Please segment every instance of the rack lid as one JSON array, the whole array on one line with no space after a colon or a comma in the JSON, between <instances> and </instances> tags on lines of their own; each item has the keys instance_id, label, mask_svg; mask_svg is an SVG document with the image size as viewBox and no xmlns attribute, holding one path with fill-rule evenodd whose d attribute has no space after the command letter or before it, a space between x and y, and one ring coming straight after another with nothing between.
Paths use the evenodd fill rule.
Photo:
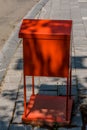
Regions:
<instances>
[{"instance_id":1,"label":"rack lid","mask_svg":"<svg viewBox=\"0 0 87 130\"><path fill-rule=\"evenodd\" d=\"M19 38L34 38L49 39L63 39L67 38L65 39L70 39L71 31L72 24L72 20L50 20L34 19L24 19L21 26L19 33Z\"/></svg>"}]
</instances>

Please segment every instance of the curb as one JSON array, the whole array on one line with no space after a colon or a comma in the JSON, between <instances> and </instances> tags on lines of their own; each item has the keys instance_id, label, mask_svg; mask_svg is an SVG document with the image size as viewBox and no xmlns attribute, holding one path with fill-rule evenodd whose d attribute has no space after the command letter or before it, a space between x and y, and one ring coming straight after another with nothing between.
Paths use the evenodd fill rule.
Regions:
<instances>
[{"instance_id":1,"label":"curb","mask_svg":"<svg viewBox=\"0 0 87 130\"><path fill-rule=\"evenodd\" d=\"M5 75L6 71L11 59L15 52L21 41L22 40L18 38L18 35L20 27L22 20L17 26L9 38L6 42L0 53L0 84L3 79ZM29 19L34 19L35 17L46 3L49 1L47 0L40 0L27 14L24 18Z\"/></svg>"}]
</instances>

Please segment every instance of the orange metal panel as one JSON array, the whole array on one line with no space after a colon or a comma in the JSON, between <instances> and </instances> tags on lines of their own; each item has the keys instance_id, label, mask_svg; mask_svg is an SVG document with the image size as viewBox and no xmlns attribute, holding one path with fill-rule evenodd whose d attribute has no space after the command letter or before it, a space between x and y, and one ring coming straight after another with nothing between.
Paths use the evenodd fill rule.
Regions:
<instances>
[{"instance_id":1,"label":"orange metal panel","mask_svg":"<svg viewBox=\"0 0 87 130\"><path fill-rule=\"evenodd\" d=\"M24 73L25 75L42 76L50 76L67 77L69 74L69 67L70 47L70 43L71 29L72 21L70 20L29 20L25 19L22 24L19 35L20 38L21 36L24 40L23 41L23 45L24 51L23 49L24 55Z\"/></svg>"},{"instance_id":2,"label":"orange metal panel","mask_svg":"<svg viewBox=\"0 0 87 130\"><path fill-rule=\"evenodd\" d=\"M69 73L69 62L70 42L65 40L56 40L52 39L47 40L41 39L24 39L23 43L24 49L24 71L25 75L42 76L46 76L67 77Z\"/></svg>"}]
</instances>

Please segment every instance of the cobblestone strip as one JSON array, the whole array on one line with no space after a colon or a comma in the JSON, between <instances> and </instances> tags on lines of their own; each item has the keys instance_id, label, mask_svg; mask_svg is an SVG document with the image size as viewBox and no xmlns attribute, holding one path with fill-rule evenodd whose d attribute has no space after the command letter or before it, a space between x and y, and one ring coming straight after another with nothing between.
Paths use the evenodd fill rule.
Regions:
<instances>
[{"instance_id":1,"label":"cobblestone strip","mask_svg":"<svg viewBox=\"0 0 87 130\"><path fill-rule=\"evenodd\" d=\"M72 53L73 57L72 62L73 60L73 76L72 83L74 87L78 84L79 89L82 91L85 86L86 89L86 58L85 54L86 50L86 41L87 39L84 31L84 27L81 15L81 11L79 7L78 0L55 0L55 3L54 0L49 0L47 4L46 5L37 16L36 18L40 18L61 19L73 19L73 42L74 44ZM47 93L54 95L59 93L54 93L58 90L57 86L58 84L63 86L65 83L65 81L60 79L50 78L52 79L45 78L43 79L39 77L35 79L35 89L36 93L39 93L44 94L42 93L49 94ZM17 123L14 121L18 121L16 122L21 123L21 116L23 112L23 81L21 81L21 83L19 87L18 99L16 101L16 109L14 114L14 118L12 123ZM81 130L82 122L81 118L81 114L79 110L79 106L76 106L75 112L75 116L73 116L72 123L73 124L79 127L71 128L58 128L58 130ZM21 62L22 63L23 62L22 57L18 59L15 57L19 55L19 51L14 58L16 60L14 64L14 59L13 62L9 67L10 68L15 68L19 72L23 73L21 72L22 66ZM19 129L27 129L27 126L24 127L24 125L11 124L10 126L10 130L13 130L13 128L18 130ZM31 80L30 78L27 78L27 90L28 88L27 95L28 95L27 99L29 100L30 94L31 96L30 90L31 92ZM46 85L55 85L54 90L50 91L47 90L47 87L42 86L45 84ZM49 129L35 127L34 130L47 130ZM5 80L5 84L7 84L6 82L11 80L7 77L7 79ZM30 125L28 129L31 130L31 126ZM52 86L48 88L50 89L49 90L53 88ZM11 90L14 91L17 95L17 91ZM42 87L39 87L41 83ZM9 106L7 105L12 104L10 103L6 105ZM17 77L15 80L18 80ZM8 99L6 96L6 100ZM50 5L51 7L51 8L49 7ZM82 29L82 34L81 32ZM50 18L49 16L50 14ZM13 71L12 69L11 71ZM14 80L12 81L14 82ZM14 86L13 88L15 88ZM14 67L15 66L17 67ZM13 73L14 75L14 72ZM4 110L4 107L3 108ZM2 112L3 114L3 111Z\"/></svg>"},{"instance_id":2,"label":"cobblestone strip","mask_svg":"<svg viewBox=\"0 0 87 130\"><path fill-rule=\"evenodd\" d=\"M6 128L4 129L8 129L10 123L13 117L15 106L15 102L17 98L18 88L19 90L19 85L21 80L22 72L21 70L17 69L17 65L14 64L17 62L20 58L21 60L21 54L23 53L19 53L20 49L20 47L19 47L16 53L11 61L11 62L7 70L7 72L4 79L2 83L2 88L1 86L2 90L0 96L0 128L1 128L0 130L4 127ZM20 55L17 55L18 54Z\"/></svg>"}]
</instances>

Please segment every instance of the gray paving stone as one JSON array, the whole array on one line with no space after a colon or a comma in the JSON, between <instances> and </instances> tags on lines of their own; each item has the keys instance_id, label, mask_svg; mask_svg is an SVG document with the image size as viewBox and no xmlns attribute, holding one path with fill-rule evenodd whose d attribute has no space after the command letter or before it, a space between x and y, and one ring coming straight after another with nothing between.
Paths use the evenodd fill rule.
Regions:
<instances>
[{"instance_id":1,"label":"gray paving stone","mask_svg":"<svg viewBox=\"0 0 87 130\"><path fill-rule=\"evenodd\" d=\"M39 87L40 86L40 77L39 76L34 76L34 85L35 85L35 87ZM26 76L26 83L27 85L32 86L32 76ZM23 84L23 81L22 81L22 84ZM22 80L24 80L22 79Z\"/></svg>"},{"instance_id":2,"label":"gray paving stone","mask_svg":"<svg viewBox=\"0 0 87 130\"><path fill-rule=\"evenodd\" d=\"M79 57L86 58L87 52L86 54L86 49L87 47L83 46L85 47L81 46L78 46L80 47L76 47L75 52L76 57Z\"/></svg>"},{"instance_id":3,"label":"gray paving stone","mask_svg":"<svg viewBox=\"0 0 87 130\"><path fill-rule=\"evenodd\" d=\"M10 48L8 47L4 49L3 48L2 52L4 55L5 59L9 59L8 58L10 59L12 55L12 52L14 55L15 49L13 48L8 49ZM14 44L15 44L15 43L14 42Z\"/></svg>"},{"instance_id":4,"label":"gray paving stone","mask_svg":"<svg viewBox=\"0 0 87 130\"><path fill-rule=\"evenodd\" d=\"M75 127L77 128L73 128L70 130L82 130L82 127Z\"/></svg>"},{"instance_id":5,"label":"gray paving stone","mask_svg":"<svg viewBox=\"0 0 87 130\"><path fill-rule=\"evenodd\" d=\"M48 84L49 86L49 84L53 85L57 85L57 83L59 80L59 78L57 77L40 77L40 84Z\"/></svg>"},{"instance_id":6,"label":"gray paving stone","mask_svg":"<svg viewBox=\"0 0 87 130\"><path fill-rule=\"evenodd\" d=\"M78 0L71 0L70 3L71 4L73 5L71 6L78 5Z\"/></svg>"},{"instance_id":7,"label":"gray paving stone","mask_svg":"<svg viewBox=\"0 0 87 130\"><path fill-rule=\"evenodd\" d=\"M18 101L22 103L18 103L16 107L16 109L13 120L12 122L15 123L22 123L22 116L24 112L23 103L23 101Z\"/></svg>"},{"instance_id":8,"label":"gray paving stone","mask_svg":"<svg viewBox=\"0 0 87 130\"><path fill-rule=\"evenodd\" d=\"M49 1L47 0L41 0L30 10L32 11L28 11L30 12L23 18L31 18L29 19L35 18L35 17L39 12L42 8L43 6L44 8L45 4Z\"/></svg>"},{"instance_id":9,"label":"gray paving stone","mask_svg":"<svg viewBox=\"0 0 87 130\"><path fill-rule=\"evenodd\" d=\"M4 86L2 86L2 90L3 92L1 93L6 93L6 91L9 92L7 91L11 91L15 90L16 92L16 88L17 89L19 84L17 83L18 84L12 83L4 83Z\"/></svg>"},{"instance_id":10,"label":"gray paving stone","mask_svg":"<svg viewBox=\"0 0 87 130\"><path fill-rule=\"evenodd\" d=\"M0 97L1 98L0 101L1 101L0 106L6 105L4 104L6 103L7 105L7 101L9 105L11 102L12 106L14 102L11 101L15 101L18 88L17 90L17 88L13 89L15 88L11 89L8 89L8 88L2 91L4 92L1 92Z\"/></svg>"},{"instance_id":11,"label":"gray paving stone","mask_svg":"<svg viewBox=\"0 0 87 130\"><path fill-rule=\"evenodd\" d=\"M86 46L87 42L87 38L85 37L81 37L77 36L79 37L75 37L73 38L74 44L74 46L77 47L84 45L84 49Z\"/></svg>"},{"instance_id":12,"label":"gray paving stone","mask_svg":"<svg viewBox=\"0 0 87 130\"><path fill-rule=\"evenodd\" d=\"M83 94L82 96L85 98L82 100L81 101L81 106L85 105L86 107L87 103L87 89L86 91L86 95Z\"/></svg>"},{"instance_id":13,"label":"gray paving stone","mask_svg":"<svg viewBox=\"0 0 87 130\"><path fill-rule=\"evenodd\" d=\"M85 37L86 36L84 28L84 25L82 24L77 24L79 25L75 24L73 26L73 37L77 37L75 36L80 37Z\"/></svg>"},{"instance_id":14,"label":"gray paving stone","mask_svg":"<svg viewBox=\"0 0 87 130\"><path fill-rule=\"evenodd\" d=\"M83 30L74 30L73 32L73 36L76 36L79 37L77 36L81 37L85 37L86 35L85 31Z\"/></svg>"},{"instance_id":15,"label":"gray paving stone","mask_svg":"<svg viewBox=\"0 0 87 130\"><path fill-rule=\"evenodd\" d=\"M87 8L87 1L82 1L80 2L79 3L80 6L83 10L83 8Z\"/></svg>"},{"instance_id":16,"label":"gray paving stone","mask_svg":"<svg viewBox=\"0 0 87 130\"><path fill-rule=\"evenodd\" d=\"M84 22L85 27L87 27L87 15L86 17L82 17L83 19L83 24ZM87 28L84 28L86 29L87 29Z\"/></svg>"},{"instance_id":17,"label":"gray paving stone","mask_svg":"<svg viewBox=\"0 0 87 130\"><path fill-rule=\"evenodd\" d=\"M59 8L60 10L60 0L55 0L55 2L52 0L51 1L51 9L52 7L51 11L53 12L58 11Z\"/></svg>"},{"instance_id":18,"label":"gray paving stone","mask_svg":"<svg viewBox=\"0 0 87 130\"><path fill-rule=\"evenodd\" d=\"M42 8L42 9L36 18L39 18L44 19L42 18L47 19L49 18L50 19L51 8L52 6L52 1L48 1L46 5L44 5L46 6Z\"/></svg>"},{"instance_id":19,"label":"gray paving stone","mask_svg":"<svg viewBox=\"0 0 87 130\"><path fill-rule=\"evenodd\" d=\"M11 124L9 128L9 130L32 130L32 127L30 126L24 125L14 124L16 125L12 124Z\"/></svg>"},{"instance_id":20,"label":"gray paving stone","mask_svg":"<svg viewBox=\"0 0 87 130\"><path fill-rule=\"evenodd\" d=\"M82 117L80 111L78 110L76 114L72 117L72 121L71 125L77 126L78 127L82 127L83 126Z\"/></svg>"},{"instance_id":21,"label":"gray paving stone","mask_svg":"<svg viewBox=\"0 0 87 130\"><path fill-rule=\"evenodd\" d=\"M56 78L58 77L54 78L47 78L45 79L44 77L40 79L40 84L53 85L66 85L66 78L58 78L60 77ZM74 74L75 75L74 69L73 71L72 81L72 85L76 85L75 78Z\"/></svg>"},{"instance_id":22,"label":"gray paving stone","mask_svg":"<svg viewBox=\"0 0 87 130\"><path fill-rule=\"evenodd\" d=\"M19 63L14 63L16 62L12 63L11 63L8 68L8 69L13 70L11 69L15 69L18 64Z\"/></svg>"},{"instance_id":23,"label":"gray paving stone","mask_svg":"<svg viewBox=\"0 0 87 130\"><path fill-rule=\"evenodd\" d=\"M87 0L79 0L77 1L82 3L83 2L87 2Z\"/></svg>"},{"instance_id":24,"label":"gray paving stone","mask_svg":"<svg viewBox=\"0 0 87 130\"><path fill-rule=\"evenodd\" d=\"M17 100L16 101L16 106L13 120L12 122L15 123L22 123L22 115L24 111L24 105L23 107L24 101L24 92L23 85L20 85L20 87ZM31 93L31 87L30 89L28 85L27 87L27 93L26 91L27 97L27 103L29 101Z\"/></svg>"},{"instance_id":25,"label":"gray paving stone","mask_svg":"<svg viewBox=\"0 0 87 130\"><path fill-rule=\"evenodd\" d=\"M87 104L87 84L85 76L83 79L78 78L78 82L79 96L80 100L78 101L80 101L80 105L85 104Z\"/></svg>"},{"instance_id":26,"label":"gray paving stone","mask_svg":"<svg viewBox=\"0 0 87 130\"><path fill-rule=\"evenodd\" d=\"M79 91L86 91L87 88L86 77L82 79L79 79L78 77L78 87ZM79 94L79 96L80 96L80 95Z\"/></svg>"},{"instance_id":27,"label":"gray paving stone","mask_svg":"<svg viewBox=\"0 0 87 130\"><path fill-rule=\"evenodd\" d=\"M23 58L23 53L19 51L15 53L14 58L17 57L21 58L19 59Z\"/></svg>"},{"instance_id":28,"label":"gray paving stone","mask_svg":"<svg viewBox=\"0 0 87 130\"><path fill-rule=\"evenodd\" d=\"M82 70L86 70L87 66L87 57L83 55L84 56L76 56L75 59L75 65L76 69L81 69L82 67ZM78 71L77 71L78 73L80 72ZM78 52L78 54L79 54L79 53Z\"/></svg>"},{"instance_id":29,"label":"gray paving stone","mask_svg":"<svg viewBox=\"0 0 87 130\"><path fill-rule=\"evenodd\" d=\"M85 63L83 62L86 62L87 54L87 53L85 45L83 48L83 46L81 47L76 47L75 52L75 57L74 57L76 62L80 61L81 61L80 65ZM77 60L78 61L76 61L76 60ZM80 66L80 68L81 68L81 67ZM82 68L83 70L83 67ZM85 67L84 68L85 70Z\"/></svg>"},{"instance_id":30,"label":"gray paving stone","mask_svg":"<svg viewBox=\"0 0 87 130\"><path fill-rule=\"evenodd\" d=\"M22 58L18 57L14 57L11 59L11 63L15 63L13 62L18 63L19 63L20 60L22 62L23 61Z\"/></svg>"},{"instance_id":31,"label":"gray paving stone","mask_svg":"<svg viewBox=\"0 0 87 130\"><path fill-rule=\"evenodd\" d=\"M22 123L22 116L24 112L23 104L21 105L18 104L16 108L15 115L14 113L14 118L12 122L15 123ZM23 103L23 102L22 101L22 103Z\"/></svg>"},{"instance_id":32,"label":"gray paving stone","mask_svg":"<svg viewBox=\"0 0 87 130\"><path fill-rule=\"evenodd\" d=\"M47 91L48 89L48 91L52 90L53 91L57 91L57 83L56 85L48 84L50 85L46 84L41 84L40 86L40 90L43 91Z\"/></svg>"},{"instance_id":33,"label":"gray paving stone","mask_svg":"<svg viewBox=\"0 0 87 130\"><path fill-rule=\"evenodd\" d=\"M1 121L6 123L10 123L12 117L14 106L15 108L15 104L18 88L18 81L17 84L12 84L12 81L10 84L11 79L11 77L8 82L9 83L7 83L3 81L2 87L2 91L0 97L0 119ZM8 77L8 75L5 76Z\"/></svg>"},{"instance_id":34,"label":"gray paving stone","mask_svg":"<svg viewBox=\"0 0 87 130\"><path fill-rule=\"evenodd\" d=\"M82 130L82 128L80 127L77 127L73 128L58 128L58 130Z\"/></svg>"},{"instance_id":35,"label":"gray paving stone","mask_svg":"<svg viewBox=\"0 0 87 130\"><path fill-rule=\"evenodd\" d=\"M68 20L72 18L70 18L70 14L69 10L64 10L60 9L59 11L59 9L55 11L55 14L54 12L50 14L52 15L50 16L52 20L53 19L57 19L62 20L60 19L66 20L67 19Z\"/></svg>"},{"instance_id":36,"label":"gray paving stone","mask_svg":"<svg viewBox=\"0 0 87 130\"><path fill-rule=\"evenodd\" d=\"M15 66L16 66L17 63L11 63L8 68L9 72L8 70L6 74L10 76L13 75L15 75L15 73L20 77L21 77L23 72L22 73L23 69L22 71L16 70ZM12 67L14 68L9 68Z\"/></svg>"},{"instance_id":37,"label":"gray paving stone","mask_svg":"<svg viewBox=\"0 0 87 130\"><path fill-rule=\"evenodd\" d=\"M82 130L82 128L80 127L77 127L73 128L69 128L66 130Z\"/></svg>"},{"instance_id":38,"label":"gray paving stone","mask_svg":"<svg viewBox=\"0 0 87 130\"><path fill-rule=\"evenodd\" d=\"M2 69L0 69L0 80L2 81L4 77L5 72L6 74L6 69L4 68Z\"/></svg>"},{"instance_id":39,"label":"gray paving stone","mask_svg":"<svg viewBox=\"0 0 87 130\"><path fill-rule=\"evenodd\" d=\"M75 53L77 51L81 51L79 52L83 51L85 56L86 53L86 49L87 49L86 45L77 45L79 46L75 45Z\"/></svg>"},{"instance_id":40,"label":"gray paving stone","mask_svg":"<svg viewBox=\"0 0 87 130\"><path fill-rule=\"evenodd\" d=\"M77 24L73 24L73 30L81 30L79 31L84 30L84 24L79 24L81 23Z\"/></svg>"},{"instance_id":41,"label":"gray paving stone","mask_svg":"<svg viewBox=\"0 0 87 130\"><path fill-rule=\"evenodd\" d=\"M0 121L0 130L8 130L8 127L7 123L3 122Z\"/></svg>"},{"instance_id":42,"label":"gray paving stone","mask_svg":"<svg viewBox=\"0 0 87 130\"><path fill-rule=\"evenodd\" d=\"M58 130L69 130L66 128L58 128Z\"/></svg>"},{"instance_id":43,"label":"gray paving stone","mask_svg":"<svg viewBox=\"0 0 87 130\"><path fill-rule=\"evenodd\" d=\"M62 3L61 4L61 9L68 10L66 9L70 9L70 6L68 2L64 3L66 2Z\"/></svg>"},{"instance_id":44,"label":"gray paving stone","mask_svg":"<svg viewBox=\"0 0 87 130\"><path fill-rule=\"evenodd\" d=\"M12 64L9 64L11 65L7 68L10 69L11 72L12 70L16 72L14 73L19 73L17 74L22 73L23 73L23 63L22 65L21 60L17 59L19 60L17 62L13 62L12 60ZM12 71L12 73L13 73L13 72Z\"/></svg>"},{"instance_id":45,"label":"gray paving stone","mask_svg":"<svg viewBox=\"0 0 87 130\"><path fill-rule=\"evenodd\" d=\"M73 21L73 23L78 23L82 24L82 22L83 22L81 18L71 18Z\"/></svg>"},{"instance_id":46,"label":"gray paving stone","mask_svg":"<svg viewBox=\"0 0 87 130\"><path fill-rule=\"evenodd\" d=\"M45 128L40 128L36 127L32 130L49 130Z\"/></svg>"},{"instance_id":47,"label":"gray paving stone","mask_svg":"<svg viewBox=\"0 0 87 130\"><path fill-rule=\"evenodd\" d=\"M57 91L39 91L39 94L44 95L57 96Z\"/></svg>"},{"instance_id":48,"label":"gray paving stone","mask_svg":"<svg viewBox=\"0 0 87 130\"><path fill-rule=\"evenodd\" d=\"M72 5L71 12L71 17L73 21L73 23L78 23L82 24L82 18L80 13L80 9L79 6L75 6L74 8Z\"/></svg>"},{"instance_id":49,"label":"gray paving stone","mask_svg":"<svg viewBox=\"0 0 87 130\"><path fill-rule=\"evenodd\" d=\"M50 94L55 95L53 94L58 95L66 95L66 85L50 85L42 84L40 87L40 88L39 92L43 94L45 93L46 94ZM74 96L78 94L77 93L76 85L74 86L72 86L72 91L71 89L72 92L70 93Z\"/></svg>"},{"instance_id":50,"label":"gray paving stone","mask_svg":"<svg viewBox=\"0 0 87 130\"><path fill-rule=\"evenodd\" d=\"M62 5L60 0L55 0L55 2L52 0L52 7L50 17L52 19L70 19L70 12L68 8L70 7L66 4L63 5L65 6ZM57 4L56 5L56 3L57 3ZM64 10L64 8L65 8L65 9Z\"/></svg>"},{"instance_id":51,"label":"gray paving stone","mask_svg":"<svg viewBox=\"0 0 87 130\"><path fill-rule=\"evenodd\" d=\"M87 17L83 19L85 29L86 33L86 38L87 36Z\"/></svg>"},{"instance_id":52,"label":"gray paving stone","mask_svg":"<svg viewBox=\"0 0 87 130\"><path fill-rule=\"evenodd\" d=\"M11 97L9 100L9 97L4 96L8 99L2 98L0 100L0 120L1 122L5 122L5 123L9 124L11 120L14 107L14 99L13 98L15 97ZM12 100L12 101L11 102L11 100Z\"/></svg>"},{"instance_id":53,"label":"gray paving stone","mask_svg":"<svg viewBox=\"0 0 87 130\"><path fill-rule=\"evenodd\" d=\"M20 82L20 76L16 75L11 75L13 76L9 76L5 77L4 82L5 82L9 83L11 80L12 83L19 82Z\"/></svg>"},{"instance_id":54,"label":"gray paving stone","mask_svg":"<svg viewBox=\"0 0 87 130\"><path fill-rule=\"evenodd\" d=\"M76 72L76 74L78 78L78 80L83 81L80 79L84 79L84 81L86 81L87 73L87 71L84 69L80 70L82 69L77 69Z\"/></svg>"},{"instance_id":55,"label":"gray paving stone","mask_svg":"<svg viewBox=\"0 0 87 130\"><path fill-rule=\"evenodd\" d=\"M87 6L86 4L86 8L81 8L81 13L82 17L87 17L87 12L86 14L87 10Z\"/></svg>"},{"instance_id":56,"label":"gray paving stone","mask_svg":"<svg viewBox=\"0 0 87 130\"><path fill-rule=\"evenodd\" d=\"M80 6L72 6L71 11L71 15L73 19L77 17L77 18L81 18L81 16L80 11L81 11L79 7Z\"/></svg>"}]
</instances>

